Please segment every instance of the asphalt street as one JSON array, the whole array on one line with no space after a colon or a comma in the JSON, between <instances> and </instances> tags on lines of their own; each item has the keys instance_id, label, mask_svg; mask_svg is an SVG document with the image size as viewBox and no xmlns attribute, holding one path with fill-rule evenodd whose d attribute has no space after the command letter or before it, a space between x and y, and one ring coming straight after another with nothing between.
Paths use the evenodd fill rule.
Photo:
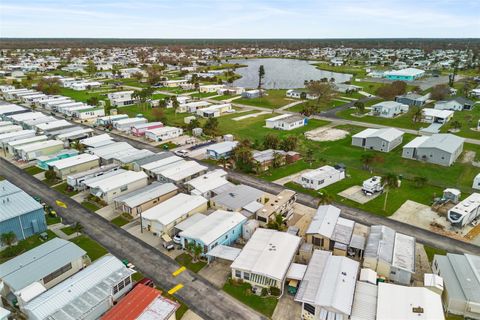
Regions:
<instances>
[{"instance_id":1,"label":"asphalt street","mask_svg":"<svg viewBox=\"0 0 480 320\"><path fill-rule=\"evenodd\" d=\"M26 173L4 159L0 159L0 175L4 177L31 195L37 196L54 208L67 223L81 223L84 229L84 233L98 242L114 255L121 259L127 259L137 266L142 273L155 281L166 291L180 283L185 286L174 294L187 304L189 308L203 318L215 320L222 319L264 319L266 318L234 299L224 292L215 288L210 282L198 275L187 270L176 277L170 275L180 267L175 261L157 249L143 242L122 229L115 226L107 220L89 211L73 200ZM61 208L56 205L56 199L64 202L68 208Z\"/></svg>"}]
</instances>

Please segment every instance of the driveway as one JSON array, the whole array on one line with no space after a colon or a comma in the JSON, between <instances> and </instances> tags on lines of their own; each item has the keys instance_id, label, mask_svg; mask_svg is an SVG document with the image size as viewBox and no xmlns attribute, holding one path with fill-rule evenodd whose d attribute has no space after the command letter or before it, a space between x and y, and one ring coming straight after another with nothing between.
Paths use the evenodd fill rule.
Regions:
<instances>
[{"instance_id":1,"label":"driveway","mask_svg":"<svg viewBox=\"0 0 480 320\"><path fill-rule=\"evenodd\" d=\"M301 303L295 302L293 296L289 295L285 292L283 296L281 297L273 314L272 317L273 320L289 320L300 319L301 315Z\"/></svg>"},{"instance_id":2,"label":"driveway","mask_svg":"<svg viewBox=\"0 0 480 320\"><path fill-rule=\"evenodd\" d=\"M218 289L204 278L187 270L174 278L170 275L180 267L175 261L157 249L138 239L126 231L117 227L98 215L93 214L71 199L34 178L3 159L0 159L0 171L3 176L32 196L39 196L56 210L66 223L80 222L84 228L84 233L99 243L114 255L121 259L127 259L137 266L140 272L156 281L162 289L168 290L180 283L185 286L174 295L186 303L188 307L202 318L215 320L220 319L264 319L266 318ZM55 202L57 199L65 203L69 209L58 207Z\"/></svg>"}]
</instances>

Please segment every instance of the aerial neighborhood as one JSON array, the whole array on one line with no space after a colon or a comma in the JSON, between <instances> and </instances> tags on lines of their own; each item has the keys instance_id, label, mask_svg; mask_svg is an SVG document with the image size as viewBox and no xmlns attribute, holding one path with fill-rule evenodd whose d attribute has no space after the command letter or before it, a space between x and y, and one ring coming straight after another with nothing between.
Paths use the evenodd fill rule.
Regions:
<instances>
[{"instance_id":1,"label":"aerial neighborhood","mask_svg":"<svg viewBox=\"0 0 480 320\"><path fill-rule=\"evenodd\" d=\"M280 42L252 45L242 42L156 44L135 43L75 46L58 40L58 48L22 46L0 49L0 320L152 319L399 320L480 319L480 44L425 46L357 43L284 45Z\"/></svg>"}]
</instances>

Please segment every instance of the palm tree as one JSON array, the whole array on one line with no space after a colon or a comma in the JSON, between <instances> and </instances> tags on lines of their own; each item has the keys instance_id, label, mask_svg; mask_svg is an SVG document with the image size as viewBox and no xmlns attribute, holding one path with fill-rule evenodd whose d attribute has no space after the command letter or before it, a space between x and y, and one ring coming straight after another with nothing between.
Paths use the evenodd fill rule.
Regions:
<instances>
[{"instance_id":1,"label":"palm tree","mask_svg":"<svg viewBox=\"0 0 480 320\"><path fill-rule=\"evenodd\" d=\"M412 119L414 123L420 122L423 116L423 112L421 108L419 107L415 107L412 113L412 115L413 119Z\"/></svg>"},{"instance_id":2,"label":"palm tree","mask_svg":"<svg viewBox=\"0 0 480 320\"><path fill-rule=\"evenodd\" d=\"M13 245L17 240L16 234L12 231L9 232L1 234L0 239L0 243L1 241L2 245L9 247Z\"/></svg>"},{"instance_id":3,"label":"palm tree","mask_svg":"<svg viewBox=\"0 0 480 320\"><path fill-rule=\"evenodd\" d=\"M284 220L282 215L274 213L274 219L269 221L267 224L267 228L279 231L282 231L284 228Z\"/></svg>"},{"instance_id":4,"label":"palm tree","mask_svg":"<svg viewBox=\"0 0 480 320\"><path fill-rule=\"evenodd\" d=\"M282 154L278 153L279 152L275 152L273 153L272 166L274 168L279 168L282 164L283 158Z\"/></svg>"},{"instance_id":5,"label":"palm tree","mask_svg":"<svg viewBox=\"0 0 480 320\"><path fill-rule=\"evenodd\" d=\"M260 65L258 73L259 75L258 89L260 90L260 96L262 96L262 86L263 80L265 76L265 70L263 65Z\"/></svg>"},{"instance_id":6,"label":"palm tree","mask_svg":"<svg viewBox=\"0 0 480 320\"><path fill-rule=\"evenodd\" d=\"M385 190L385 197L384 202L383 211L386 211L386 207L387 203L388 195L391 188L398 188L398 176L392 173L389 173L382 177L384 190Z\"/></svg>"},{"instance_id":7,"label":"palm tree","mask_svg":"<svg viewBox=\"0 0 480 320\"><path fill-rule=\"evenodd\" d=\"M365 153L361 155L361 159L363 166L364 170L368 170L370 169L370 165L374 162L374 158L373 154L369 153Z\"/></svg>"},{"instance_id":8,"label":"palm tree","mask_svg":"<svg viewBox=\"0 0 480 320\"><path fill-rule=\"evenodd\" d=\"M334 199L328 192L323 189L318 192L319 194L320 200L319 198L318 206L323 205L328 205L332 203L333 203Z\"/></svg>"},{"instance_id":9,"label":"palm tree","mask_svg":"<svg viewBox=\"0 0 480 320\"><path fill-rule=\"evenodd\" d=\"M73 227L73 229L77 236L82 232L84 228L83 229L83 225L82 225L78 222L76 222Z\"/></svg>"},{"instance_id":10,"label":"palm tree","mask_svg":"<svg viewBox=\"0 0 480 320\"><path fill-rule=\"evenodd\" d=\"M82 143L81 144L79 140L75 140L72 145L72 147L80 152L83 152L85 148L85 147Z\"/></svg>"},{"instance_id":11,"label":"palm tree","mask_svg":"<svg viewBox=\"0 0 480 320\"><path fill-rule=\"evenodd\" d=\"M309 149L306 152L305 162L306 160L309 164L311 168L311 166L314 160L314 155L313 150Z\"/></svg>"}]
</instances>

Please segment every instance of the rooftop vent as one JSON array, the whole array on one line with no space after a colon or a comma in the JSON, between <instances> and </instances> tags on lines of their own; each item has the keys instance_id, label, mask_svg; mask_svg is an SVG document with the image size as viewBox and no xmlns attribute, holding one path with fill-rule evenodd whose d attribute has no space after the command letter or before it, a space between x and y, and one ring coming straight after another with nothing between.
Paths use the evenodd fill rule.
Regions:
<instances>
[{"instance_id":1,"label":"rooftop vent","mask_svg":"<svg viewBox=\"0 0 480 320\"><path fill-rule=\"evenodd\" d=\"M412 310L413 313L422 314L424 313L424 309L422 307L418 306L419 307L413 307Z\"/></svg>"}]
</instances>

